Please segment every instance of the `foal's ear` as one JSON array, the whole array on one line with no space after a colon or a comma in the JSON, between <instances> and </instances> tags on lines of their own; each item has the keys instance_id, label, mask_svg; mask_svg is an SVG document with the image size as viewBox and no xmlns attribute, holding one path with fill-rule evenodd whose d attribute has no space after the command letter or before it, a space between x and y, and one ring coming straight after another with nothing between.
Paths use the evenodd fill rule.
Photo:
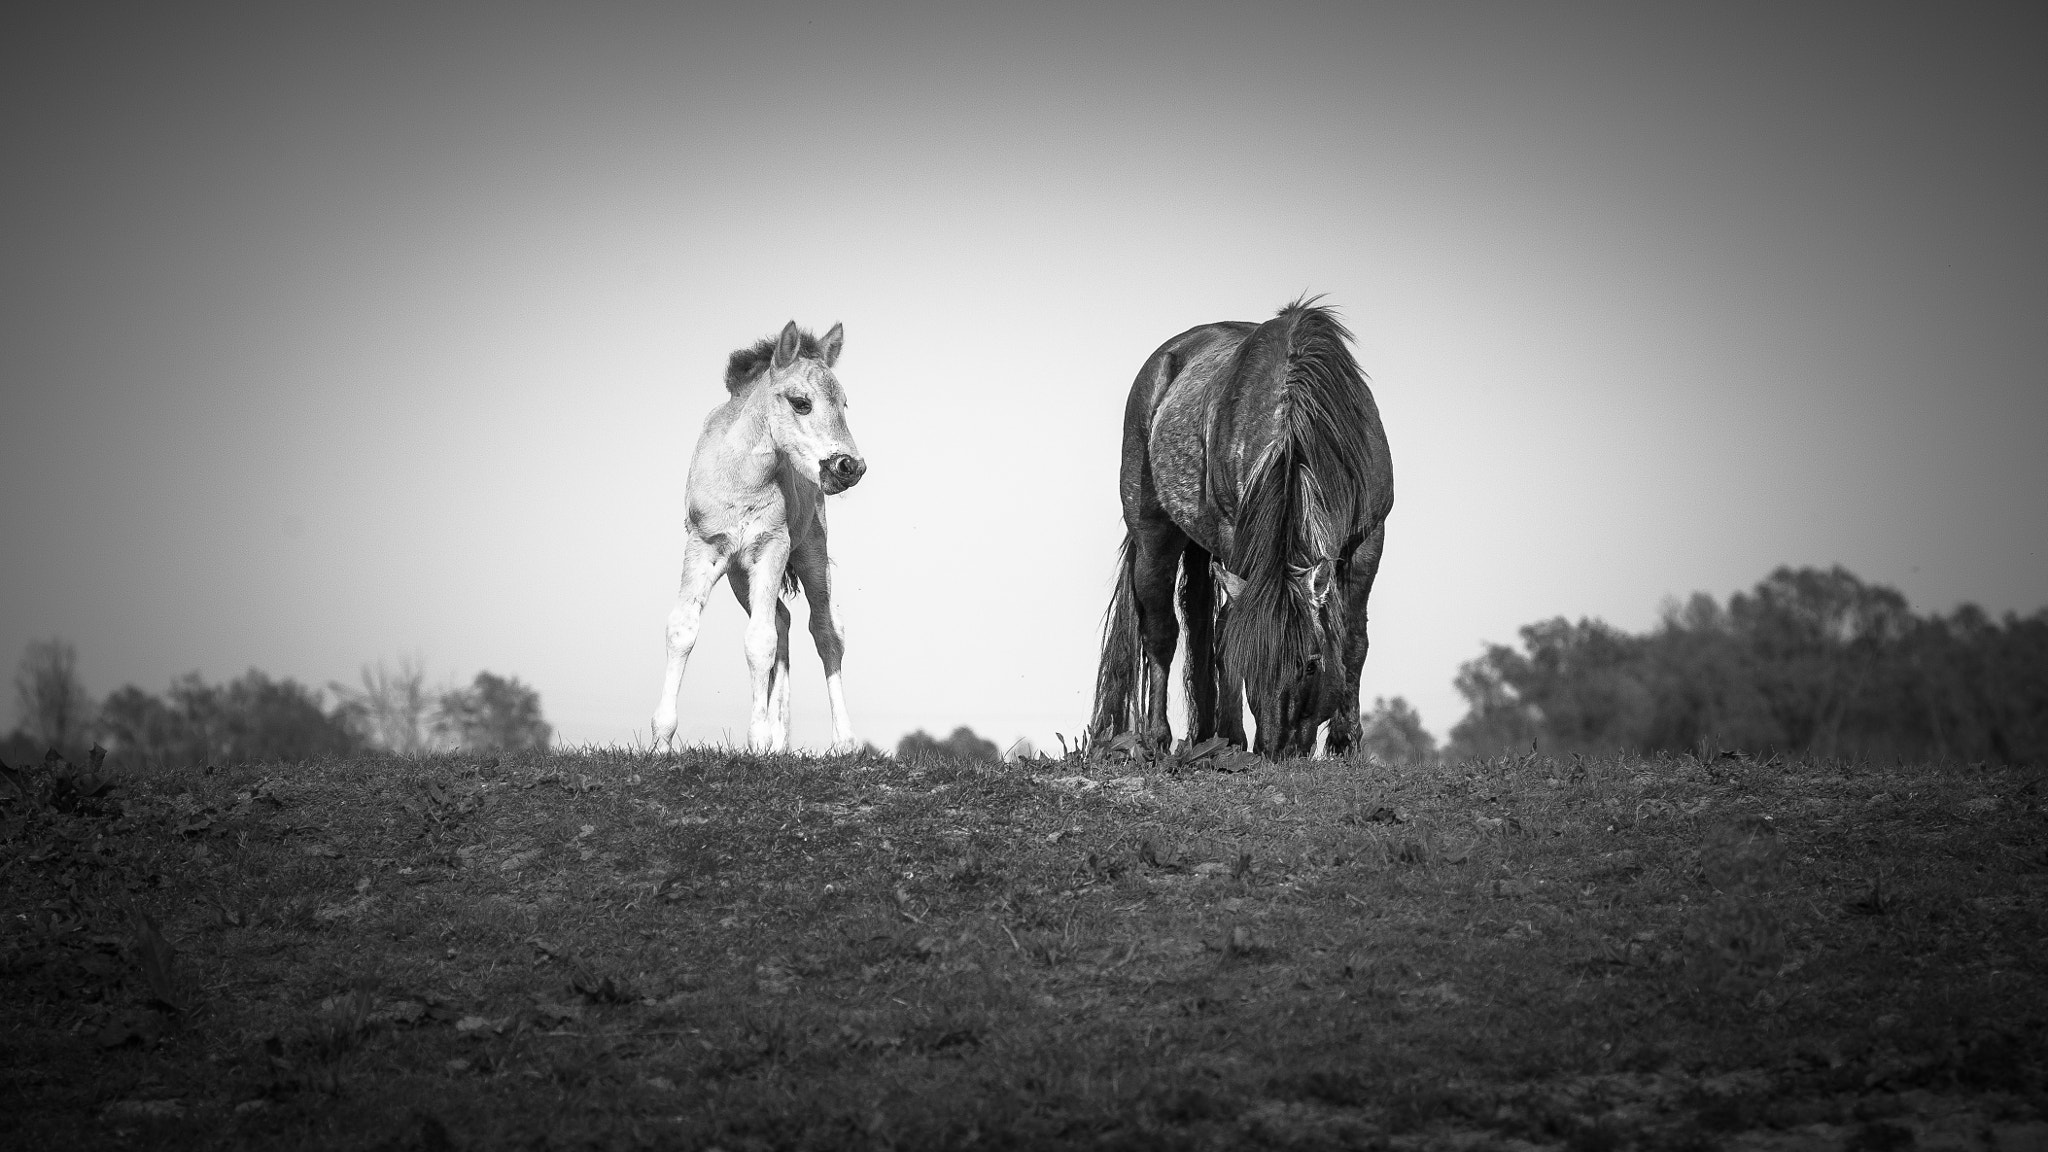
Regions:
<instances>
[{"instance_id":1,"label":"foal's ear","mask_svg":"<svg viewBox=\"0 0 2048 1152\"><path fill-rule=\"evenodd\" d=\"M779 370L788 367L797 357L801 342L801 335L795 321L791 320L786 325L778 337L772 360L772 367Z\"/></svg>"},{"instance_id":2,"label":"foal's ear","mask_svg":"<svg viewBox=\"0 0 2048 1152\"><path fill-rule=\"evenodd\" d=\"M844 341L843 324L835 322L834 326L829 330L820 343L823 362L828 367L834 366L840 353Z\"/></svg>"}]
</instances>

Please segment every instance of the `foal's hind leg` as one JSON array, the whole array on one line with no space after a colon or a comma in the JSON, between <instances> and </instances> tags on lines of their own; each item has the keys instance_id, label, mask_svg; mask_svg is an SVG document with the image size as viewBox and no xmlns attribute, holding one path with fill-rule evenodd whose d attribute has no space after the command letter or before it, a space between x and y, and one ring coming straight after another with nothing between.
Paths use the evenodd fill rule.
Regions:
<instances>
[{"instance_id":1,"label":"foal's hind leg","mask_svg":"<svg viewBox=\"0 0 2048 1152\"><path fill-rule=\"evenodd\" d=\"M770 719L771 735L767 751L787 751L790 714L790 680L789 635L792 615L778 597L774 607L776 645L768 692L767 712ZM743 578L732 581L733 591L743 610L752 618L750 579ZM754 738L750 728L750 741Z\"/></svg>"},{"instance_id":2,"label":"foal's hind leg","mask_svg":"<svg viewBox=\"0 0 2048 1152\"><path fill-rule=\"evenodd\" d=\"M699 631L703 607L717 580L724 575L728 561L728 552L691 535L686 542L678 596L669 616L666 631L668 654L662 692L652 722L653 743L657 748L672 741L678 724L677 699L685 669Z\"/></svg>"},{"instance_id":3,"label":"foal's hind leg","mask_svg":"<svg viewBox=\"0 0 2048 1152\"><path fill-rule=\"evenodd\" d=\"M781 751L787 748L787 726L777 722L780 715L775 695L778 679L786 686L789 613L778 597L788 553L787 543L768 545L744 561L745 599L750 619L745 635L745 647L752 684L749 747L755 751Z\"/></svg>"},{"instance_id":4,"label":"foal's hind leg","mask_svg":"<svg viewBox=\"0 0 2048 1152\"><path fill-rule=\"evenodd\" d=\"M805 592L810 608L809 628L824 670L832 730L832 741L829 751L834 754L852 752L856 739L845 701L842 679L842 665L845 643L843 618L831 595L830 572L822 543L807 547L800 542L793 547L790 562Z\"/></svg>"},{"instance_id":5,"label":"foal's hind leg","mask_svg":"<svg viewBox=\"0 0 2048 1152\"><path fill-rule=\"evenodd\" d=\"M1174 600L1178 563L1189 539L1170 519L1144 522L1134 530L1133 583L1136 608L1147 673L1140 688L1145 694L1144 710L1139 726L1139 735L1151 745L1163 749L1170 747L1171 735L1167 704L1172 660L1178 641L1179 628L1175 613Z\"/></svg>"}]
</instances>

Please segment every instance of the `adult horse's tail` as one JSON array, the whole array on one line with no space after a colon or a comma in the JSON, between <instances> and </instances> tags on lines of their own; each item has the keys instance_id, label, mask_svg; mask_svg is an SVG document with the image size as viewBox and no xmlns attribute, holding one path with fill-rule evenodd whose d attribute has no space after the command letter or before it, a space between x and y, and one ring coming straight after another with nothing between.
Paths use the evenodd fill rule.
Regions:
<instances>
[{"instance_id":1,"label":"adult horse's tail","mask_svg":"<svg viewBox=\"0 0 2048 1152\"><path fill-rule=\"evenodd\" d=\"M1111 601L1104 618L1103 640L1090 727L1090 739L1101 740L1136 727L1149 687L1150 669L1144 661L1135 592L1135 540L1128 531L1118 553L1118 575Z\"/></svg>"}]
</instances>

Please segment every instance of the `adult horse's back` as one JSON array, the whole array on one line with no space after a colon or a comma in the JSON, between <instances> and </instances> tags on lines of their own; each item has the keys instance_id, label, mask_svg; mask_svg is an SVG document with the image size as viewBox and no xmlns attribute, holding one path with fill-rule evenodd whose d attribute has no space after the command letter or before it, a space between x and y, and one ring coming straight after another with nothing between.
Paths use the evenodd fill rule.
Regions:
<instances>
[{"instance_id":1,"label":"adult horse's back","mask_svg":"<svg viewBox=\"0 0 2048 1152\"><path fill-rule=\"evenodd\" d=\"M1320 725L1329 721L1328 750L1341 755L1357 738L1360 671L1367 652L1367 602L1379 563L1394 489L1388 443L1370 390L1347 345L1350 334L1327 308L1299 300L1265 323L1221 322L1191 329L1162 344L1146 361L1132 387L1125 413L1120 490L1126 529L1116 590L1107 616L1091 729L1098 740L1130 729L1158 747L1170 742L1166 688L1180 630L1173 605L1177 583L1188 632L1187 691L1192 739L1219 735L1245 745L1241 702L1248 703L1256 723L1258 752L1277 758L1310 754Z\"/></svg>"}]
</instances>

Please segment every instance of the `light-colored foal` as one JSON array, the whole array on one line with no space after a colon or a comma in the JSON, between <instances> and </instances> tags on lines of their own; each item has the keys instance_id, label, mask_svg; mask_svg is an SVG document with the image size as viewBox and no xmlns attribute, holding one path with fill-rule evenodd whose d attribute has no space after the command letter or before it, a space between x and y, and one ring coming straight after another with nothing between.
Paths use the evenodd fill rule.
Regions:
<instances>
[{"instance_id":1,"label":"light-colored foal","mask_svg":"<svg viewBox=\"0 0 2048 1152\"><path fill-rule=\"evenodd\" d=\"M733 592L750 617L744 644L753 687L748 746L757 751L786 751L789 728L789 611L780 596L800 585L810 604L810 629L825 672L835 754L856 745L840 679L845 637L831 600L824 498L857 484L867 468L845 424L845 395L832 371L843 344L843 327L837 324L820 340L789 322L778 335L732 353L725 378L731 398L709 415L695 449L687 482L686 544L679 593L667 625L668 656L662 694L652 721L655 746L672 742L677 725L677 697L707 599L719 579L730 573Z\"/></svg>"}]
</instances>

